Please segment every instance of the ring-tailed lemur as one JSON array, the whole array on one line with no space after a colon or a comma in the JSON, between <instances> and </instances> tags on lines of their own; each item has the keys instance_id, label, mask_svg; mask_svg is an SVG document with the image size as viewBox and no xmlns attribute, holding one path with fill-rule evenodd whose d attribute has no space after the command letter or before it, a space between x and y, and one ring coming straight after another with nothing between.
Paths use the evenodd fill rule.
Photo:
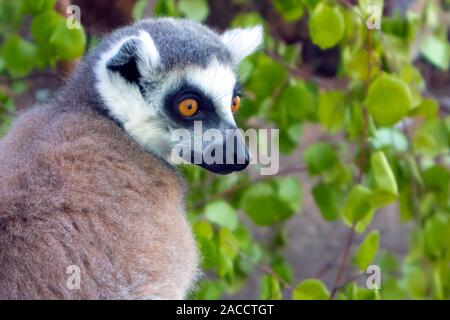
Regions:
<instances>
[{"instance_id":1,"label":"ring-tailed lemur","mask_svg":"<svg viewBox=\"0 0 450 320\"><path fill-rule=\"evenodd\" d=\"M171 131L181 128L193 131L193 121L201 120L204 128L228 129L237 127L232 114L239 106L238 80L235 72L237 64L259 46L262 40L261 27L231 30L220 35L199 24L185 20L167 19L149 19L116 31L106 38L84 58L68 82L47 105L32 108L17 119L9 133L0 143L0 298L108 299L113 298L184 298L198 274L196 245L184 213L182 180L170 163ZM244 169L249 161L245 144L240 139L233 150L242 157L234 157L234 164L199 164L212 172L227 173Z\"/></svg>"}]
</instances>

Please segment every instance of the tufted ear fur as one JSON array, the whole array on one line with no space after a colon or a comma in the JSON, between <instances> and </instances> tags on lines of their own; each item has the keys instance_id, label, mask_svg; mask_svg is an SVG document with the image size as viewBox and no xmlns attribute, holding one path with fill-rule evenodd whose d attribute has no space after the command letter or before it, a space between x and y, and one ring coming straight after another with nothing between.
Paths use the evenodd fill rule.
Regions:
<instances>
[{"instance_id":1,"label":"tufted ear fur","mask_svg":"<svg viewBox=\"0 0 450 320\"><path fill-rule=\"evenodd\" d=\"M222 36L222 40L232 55L235 64L240 63L244 58L248 56L254 52L262 45L263 37L263 30L262 26L257 26L243 29L232 29L225 32Z\"/></svg>"},{"instance_id":2,"label":"tufted ear fur","mask_svg":"<svg viewBox=\"0 0 450 320\"><path fill-rule=\"evenodd\" d=\"M139 79L143 76L151 72L160 62L160 56L152 38L147 32L141 31L139 36L131 37L123 42L115 54L105 63L108 70L119 73L121 76L129 82L139 84Z\"/></svg>"}]
</instances>

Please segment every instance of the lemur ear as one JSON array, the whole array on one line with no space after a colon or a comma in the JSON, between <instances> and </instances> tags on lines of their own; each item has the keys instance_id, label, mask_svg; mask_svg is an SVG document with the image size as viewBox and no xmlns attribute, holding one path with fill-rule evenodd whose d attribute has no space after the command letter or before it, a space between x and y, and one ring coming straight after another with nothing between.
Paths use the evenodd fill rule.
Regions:
<instances>
[{"instance_id":1,"label":"lemur ear","mask_svg":"<svg viewBox=\"0 0 450 320\"><path fill-rule=\"evenodd\" d=\"M160 56L152 38L147 32L141 31L139 36L131 37L123 43L117 51L106 63L106 67L113 72L117 72L125 79L132 83L138 82L139 78L151 72L160 62Z\"/></svg>"},{"instance_id":2,"label":"lemur ear","mask_svg":"<svg viewBox=\"0 0 450 320\"><path fill-rule=\"evenodd\" d=\"M237 64L245 58L257 50L262 45L263 37L263 29L261 25L253 27L242 29L232 29L227 31L222 35L222 39L223 43L227 46L233 57L234 63Z\"/></svg>"}]
</instances>

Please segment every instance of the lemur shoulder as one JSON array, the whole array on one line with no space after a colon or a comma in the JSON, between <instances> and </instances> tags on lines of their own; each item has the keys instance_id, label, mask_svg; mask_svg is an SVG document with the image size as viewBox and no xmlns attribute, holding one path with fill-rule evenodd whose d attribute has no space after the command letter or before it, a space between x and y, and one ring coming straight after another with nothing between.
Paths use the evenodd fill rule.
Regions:
<instances>
[{"instance_id":1,"label":"lemur shoulder","mask_svg":"<svg viewBox=\"0 0 450 320\"><path fill-rule=\"evenodd\" d=\"M198 254L193 236L184 212L184 184L169 156L173 143L170 138L172 131L179 128L193 130L194 120L202 121L204 128L228 129L236 128L232 107L238 93L237 64L260 46L262 35L261 28L235 29L219 34L199 24L185 20L167 19L149 19L116 31L103 39L95 49L85 57L67 83L48 104L34 107L17 118L10 131L0 142L0 299L184 299L198 276ZM236 148L244 149L244 163L219 164L199 163L205 169L219 173L228 173L244 169L248 163L248 154L242 141ZM78 266L81 275L80 288L67 286L68 266ZM182 156L191 162L194 153Z\"/></svg>"}]
</instances>

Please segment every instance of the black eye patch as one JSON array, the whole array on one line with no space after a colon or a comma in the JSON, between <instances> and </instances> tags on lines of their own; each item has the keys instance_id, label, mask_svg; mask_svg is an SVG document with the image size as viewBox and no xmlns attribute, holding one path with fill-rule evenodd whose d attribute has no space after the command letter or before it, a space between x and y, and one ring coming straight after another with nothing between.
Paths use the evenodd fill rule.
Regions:
<instances>
[{"instance_id":1,"label":"black eye patch","mask_svg":"<svg viewBox=\"0 0 450 320\"><path fill-rule=\"evenodd\" d=\"M206 96L201 90L194 86L186 83L180 87L167 95L164 102L164 112L172 121L182 126L190 126L194 124L194 121L208 121L208 124L212 125L220 122L219 116L216 112L213 101L210 97ZM198 103L198 110L192 117L185 117L180 114L178 107L180 103L187 99L195 99Z\"/></svg>"},{"instance_id":2,"label":"black eye patch","mask_svg":"<svg viewBox=\"0 0 450 320\"><path fill-rule=\"evenodd\" d=\"M236 82L233 92L233 97L240 96L242 96L242 88L240 82Z\"/></svg>"}]
</instances>

